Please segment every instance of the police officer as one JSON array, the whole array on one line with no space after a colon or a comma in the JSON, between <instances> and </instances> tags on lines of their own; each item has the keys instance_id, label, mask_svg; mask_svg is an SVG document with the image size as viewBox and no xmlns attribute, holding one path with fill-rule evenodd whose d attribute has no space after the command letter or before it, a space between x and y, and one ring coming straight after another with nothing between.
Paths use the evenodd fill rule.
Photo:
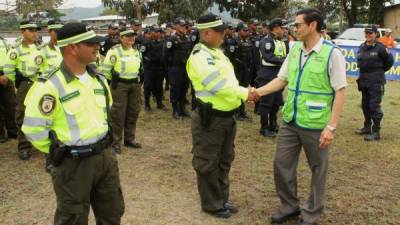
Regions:
<instances>
[{"instance_id":1,"label":"police officer","mask_svg":"<svg viewBox=\"0 0 400 225\"><path fill-rule=\"evenodd\" d=\"M143 56L144 68L144 91L145 107L145 111L151 111L150 98L152 93L156 99L157 103L157 108L165 111L166 109L165 105L162 103L163 95L164 66L161 55L162 50L165 42L161 39L161 35L162 29L156 25L151 33L151 40L145 40L142 44L140 50Z\"/></svg>"},{"instance_id":2,"label":"police officer","mask_svg":"<svg viewBox=\"0 0 400 225\"><path fill-rule=\"evenodd\" d=\"M111 82L111 92L113 96L114 103L111 109L111 117L113 132L113 141L112 145L116 153L120 153L121 151L120 144L121 146L122 136L124 137L124 145L131 148L141 148L141 145L135 141L136 125L141 106L141 86L139 82L139 75L142 65L142 57L140 51L134 47L136 34L133 30L129 29L130 30L120 30L121 44L113 47L107 54L102 66L102 71Z\"/></svg>"},{"instance_id":3,"label":"police officer","mask_svg":"<svg viewBox=\"0 0 400 225\"><path fill-rule=\"evenodd\" d=\"M285 42L283 40L285 29L283 28L284 24L282 19L278 18L272 20L269 24L270 33L265 38L261 40L260 45L261 64L258 71L258 75L255 81L257 87L263 86L276 78L281 66L285 59L287 54ZM277 130L277 114L280 106L283 102L282 91L276 92L262 97L259 104L260 118L261 125L260 134L266 137L275 137Z\"/></svg>"},{"instance_id":4,"label":"police officer","mask_svg":"<svg viewBox=\"0 0 400 225\"><path fill-rule=\"evenodd\" d=\"M140 49L141 43L143 42L144 38L144 32L142 30L142 23L141 21L137 19L132 19L130 23L131 27L132 30L137 34L135 40L135 48Z\"/></svg>"},{"instance_id":5,"label":"police officer","mask_svg":"<svg viewBox=\"0 0 400 225\"><path fill-rule=\"evenodd\" d=\"M104 41L104 37L96 36L95 31L87 30L85 25L80 23L68 23L58 31L58 45L61 49L63 56L63 62L58 70L54 71L51 75L37 83L32 89L26 102L26 115L22 130L37 149L45 153L49 153L55 167L51 172L54 190L57 200L57 207L55 211L54 224L65 225L81 225L88 224L89 209L91 204L97 224L120 225L121 217L124 212L124 202L120 184L117 159L110 146L110 139L109 110L112 100L108 86L105 78L87 65L96 60L96 53L100 46L100 42Z\"/></svg>"},{"instance_id":6,"label":"police officer","mask_svg":"<svg viewBox=\"0 0 400 225\"><path fill-rule=\"evenodd\" d=\"M297 12L294 24L294 30L300 42L295 43L280 70L277 78L255 91L259 94L264 95L279 91L287 85L288 89L288 94L283 111L283 122L279 129L274 162L274 176L276 192L280 199L281 206L271 217L271 223L283 223L301 214L299 225L314 225L323 213L325 206L325 187L328 171L329 147L332 142L344 103L347 83L346 76L345 60L339 48L321 37L321 26L323 22L323 18L319 10L312 8L306 8ZM312 177L310 181L310 193L308 198L301 208L299 199L297 195L297 168L299 161L299 154L304 150Z\"/></svg>"},{"instance_id":7,"label":"police officer","mask_svg":"<svg viewBox=\"0 0 400 225\"><path fill-rule=\"evenodd\" d=\"M254 18L252 18L249 23L248 25L249 29L249 38L251 41L253 45L254 57L254 65L252 69L251 67L251 72L250 83L252 86L256 86L255 85L254 81L257 75L257 71L261 61L260 60L259 50L260 42L263 37L258 31L259 20Z\"/></svg>"},{"instance_id":8,"label":"police officer","mask_svg":"<svg viewBox=\"0 0 400 225\"><path fill-rule=\"evenodd\" d=\"M269 27L269 21L264 21L262 24L262 28L260 36L263 37L267 36L269 33L270 32Z\"/></svg>"},{"instance_id":9,"label":"police officer","mask_svg":"<svg viewBox=\"0 0 400 225\"><path fill-rule=\"evenodd\" d=\"M105 37L107 38L104 43L101 47L100 51L101 55L106 56L107 52L114 46L120 43L120 38L118 33L119 25L117 24L110 24L108 28L108 35Z\"/></svg>"},{"instance_id":10,"label":"police officer","mask_svg":"<svg viewBox=\"0 0 400 225\"><path fill-rule=\"evenodd\" d=\"M376 141L380 139L380 124L383 117L383 113L381 107L381 103L384 92L384 86L386 83L385 72L391 68L393 64L393 57L388 49L381 43L377 39L377 35L378 31L376 26L372 26L365 29L365 35L366 41L360 46L357 58L357 63L360 70L360 75L357 81L359 90L362 94L362 108L364 116L364 126L355 132L361 135L368 134L363 138L367 141Z\"/></svg>"},{"instance_id":11,"label":"police officer","mask_svg":"<svg viewBox=\"0 0 400 225\"><path fill-rule=\"evenodd\" d=\"M48 75L61 64L62 60L62 55L58 46L57 45L57 31L63 26L59 20L50 20L47 27L50 38L50 39L49 43L43 44L40 46L38 48L43 56L42 71L42 75L46 76L47 75Z\"/></svg>"},{"instance_id":12,"label":"police officer","mask_svg":"<svg viewBox=\"0 0 400 225\"><path fill-rule=\"evenodd\" d=\"M0 143L4 143L8 138L16 138L17 132L17 127L15 121L15 112L16 100L14 83L8 80L4 75L4 70L5 60L0 60L0 100L1 98L0 105ZM9 46L6 40L0 37L0 58L2 59L6 59Z\"/></svg>"},{"instance_id":13,"label":"police officer","mask_svg":"<svg viewBox=\"0 0 400 225\"><path fill-rule=\"evenodd\" d=\"M197 176L197 183L201 201L202 210L216 217L227 218L238 211L237 207L229 200L229 173L231 165L235 155L234 148L234 142L236 131L236 125L234 117L235 110L240 106L243 101L250 100L254 100L253 97L249 97L250 93L248 89L240 86L234 74L234 69L229 60L219 48L223 41L225 26L220 18L213 14L209 14L199 17L197 26L200 32L200 43L195 46L187 63L187 69L190 79L194 86L198 100L198 105L192 117L193 158L192 163Z\"/></svg>"},{"instance_id":14,"label":"police officer","mask_svg":"<svg viewBox=\"0 0 400 225\"><path fill-rule=\"evenodd\" d=\"M248 26L243 23L238 23L237 28L238 36L236 40L237 44L237 50L235 54L235 58L234 63L236 76L238 80L240 85L245 87L249 86L255 66L255 55L254 46L252 40L250 39ZM236 114L238 120L243 120L250 119L246 111L244 101L238 110Z\"/></svg>"},{"instance_id":15,"label":"police officer","mask_svg":"<svg viewBox=\"0 0 400 225\"><path fill-rule=\"evenodd\" d=\"M229 59L232 62L230 63L234 63L236 50L237 46L237 40L235 37L235 31L233 25L230 23L227 24L227 29L225 30L225 34L224 41L222 45L222 50L223 48L224 53Z\"/></svg>"},{"instance_id":16,"label":"police officer","mask_svg":"<svg viewBox=\"0 0 400 225\"><path fill-rule=\"evenodd\" d=\"M20 130L23 122L25 108L24 101L26 95L33 83L41 74L40 70L43 62L43 57L37 47L38 47L35 43L38 37L37 31L38 27L36 23L29 21L24 21L20 23L20 28L23 38L22 43L9 51L6 60L4 68L4 73L7 77L9 79L14 82L17 89L17 97L16 120L17 125L19 129L18 132L18 155L20 159L27 160L31 157L31 153L30 153L32 146Z\"/></svg>"},{"instance_id":17,"label":"police officer","mask_svg":"<svg viewBox=\"0 0 400 225\"><path fill-rule=\"evenodd\" d=\"M189 117L189 113L186 111L185 106L187 102L186 95L189 85L189 80L186 71L185 66L191 50L192 48L192 42L186 34L186 27L185 29L186 21L180 18L176 18L174 22L176 27L176 33L167 39L165 41L163 52L163 59L168 69L168 74L170 86L170 101L171 101L173 110L172 115L174 119L178 119L184 117Z\"/></svg>"}]
</instances>

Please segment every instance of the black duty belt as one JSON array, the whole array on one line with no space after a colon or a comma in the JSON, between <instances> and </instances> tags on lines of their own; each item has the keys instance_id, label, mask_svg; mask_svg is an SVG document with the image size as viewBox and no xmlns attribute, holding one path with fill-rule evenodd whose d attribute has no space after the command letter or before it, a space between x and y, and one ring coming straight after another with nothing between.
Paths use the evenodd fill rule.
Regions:
<instances>
[{"instance_id":1,"label":"black duty belt","mask_svg":"<svg viewBox=\"0 0 400 225\"><path fill-rule=\"evenodd\" d=\"M93 144L86 145L82 146L66 146L66 157L71 158L84 158L99 154L103 152L106 148L110 147L110 141L108 136L105 137L99 141Z\"/></svg>"},{"instance_id":2,"label":"black duty belt","mask_svg":"<svg viewBox=\"0 0 400 225\"><path fill-rule=\"evenodd\" d=\"M230 111L222 111L214 109L211 109L212 116L219 117L228 118L233 116L236 110L237 109Z\"/></svg>"},{"instance_id":3,"label":"black duty belt","mask_svg":"<svg viewBox=\"0 0 400 225\"><path fill-rule=\"evenodd\" d=\"M130 79L119 78L118 77L117 82L125 83L126 84L130 84L134 83L138 84L139 82L138 78Z\"/></svg>"}]
</instances>

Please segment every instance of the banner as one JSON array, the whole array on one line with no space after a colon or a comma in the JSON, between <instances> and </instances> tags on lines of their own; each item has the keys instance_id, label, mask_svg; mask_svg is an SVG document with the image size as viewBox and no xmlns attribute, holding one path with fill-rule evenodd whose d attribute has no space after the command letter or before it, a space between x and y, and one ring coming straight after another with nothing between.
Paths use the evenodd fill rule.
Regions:
<instances>
[{"instance_id":1,"label":"banner","mask_svg":"<svg viewBox=\"0 0 400 225\"><path fill-rule=\"evenodd\" d=\"M346 60L346 66L347 76L353 76L358 77L359 75L359 70L357 66L357 60L358 48L360 47L354 46L348 46L340 45L341 50ZM400 49L396 48L390 50L394 58L394 62L393 66L390 70L385 73L387 81L388 80L400 80Z\"/></svg>"}]
</instances>

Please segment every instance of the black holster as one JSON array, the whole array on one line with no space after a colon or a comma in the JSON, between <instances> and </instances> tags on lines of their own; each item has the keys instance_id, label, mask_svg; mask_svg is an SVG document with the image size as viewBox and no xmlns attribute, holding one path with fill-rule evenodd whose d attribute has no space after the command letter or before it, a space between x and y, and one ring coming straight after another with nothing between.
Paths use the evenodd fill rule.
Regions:
<instances>
[{"instance_id":1,"label":"black holster","mask_svg":"<svg viewBox=\"0 0 400 225\"><path fill-rule=\"evenodd\" d=\"M202 127L204 128L208 128L211 123L212 117L212 104L210 103L205 103L199 99L196 99L196 105L200 118Z\"/></svg>"},{"instance_id":2,"label":"black holster","mask_svg":"<svg viewBox=\"0 0 400 225\"><path fill-rule=\"evenodd\" d=\"M15 87L18 89L19 86L23 80L27 80L29 78L24 77L20 71L18 70L16 70L15 73L16 74L15 79Z\"/></svg>"},{"instance_id":3,"label":"black holster","mask_svg":"<svg viewBox=\"0 0 400 225\"><path fill-rule=\"evenodd\" d=\"M56 167L60 165L63 161L65 159L66 155L67 148L66 147L58 138L56 133L52 130L49 133L49 137L51 141L50 152L49 151L50 155L51 164Z\"/></svg>"}]
</instances>

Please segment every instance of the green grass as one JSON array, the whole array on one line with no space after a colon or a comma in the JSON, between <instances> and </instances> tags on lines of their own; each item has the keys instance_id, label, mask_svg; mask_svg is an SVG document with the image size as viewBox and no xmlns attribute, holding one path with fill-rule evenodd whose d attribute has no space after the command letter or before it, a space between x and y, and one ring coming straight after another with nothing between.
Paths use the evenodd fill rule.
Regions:
<instances>
[{"instance_id":1,"label":"green grass","mask_svg":"<svg viewBox=\"0 0 400 225\"><path fill-rule=\"evenodd\" d=\"M138 141L145 146L141 151L123 150L123 154L119 156L121 180L126 204L126 211L122 220L124 225L149 224L183 224L229 224L244 225L269 224L270 215L279 207L279 201L275 194L272 165L276 140L264 138L258 135L259 118L253 114L253 122L238 122L238 132L236 140L236 158L232 166L231 179L231 199L239 206L240 212L227 220L215 219L201 212L196 184L195 174L191 166L191 143L190 120L178 121L172 120L170 111L166 113L154 110L150 114L142 111L137 129ZM381 141L374 143L364 142L363 138L354 134L354 130L362 125L363 116L360 107L360 96L353 79L349 79L347 101L331 151L327 190L326 211L318 224L391 225L400 224L400 120L398 115L400 95L400 82L388 82L383 107L385 115L382 126ZM39 153L34 154L32 161L24 162L17 159L15 140L0 145L0 224L30 225L34 224L43 225L52 224L55 205L55 199L49 175L43 171L43 156ZM300 199L304 202L308 194L310 174L303 152L302 152L298 173ZM297 224L296 220L286 224ZM95 224L91 214L90 222ZM247 110L252 111L252 106Z\"/></svg>"}]
</instances>

